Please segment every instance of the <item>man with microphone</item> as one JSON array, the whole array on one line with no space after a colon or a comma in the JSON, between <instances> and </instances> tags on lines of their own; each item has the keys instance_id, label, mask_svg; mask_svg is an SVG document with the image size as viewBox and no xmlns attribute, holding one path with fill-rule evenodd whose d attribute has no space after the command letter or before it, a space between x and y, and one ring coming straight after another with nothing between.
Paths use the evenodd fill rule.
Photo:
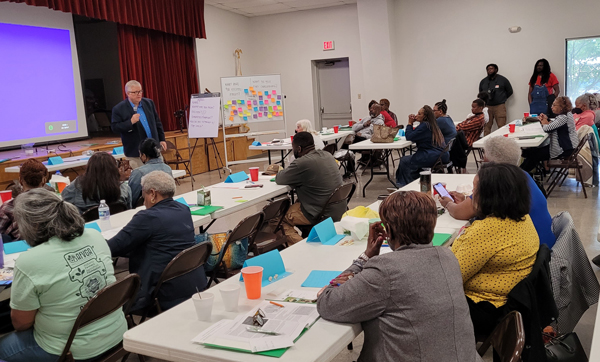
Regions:
<instances>
[{"instance_id":1,"label":"man with microphone","mask_svg":"<svg viewBox=\"0 0 600 362\"><path fill-rule=\"evenodd\" d=\"M143 98L143 92L141 84L135 80L129 80L125 86L125 91L127 98L115 106L112 111L111 127L114 133L120 133L126 158L133 169L137 168L143 165L139 152L139 146L144 139L152 138L159 142L164 151L167 149L163 127L158 115L153 101L148 98Z\"/></svg>"}]
</instances>

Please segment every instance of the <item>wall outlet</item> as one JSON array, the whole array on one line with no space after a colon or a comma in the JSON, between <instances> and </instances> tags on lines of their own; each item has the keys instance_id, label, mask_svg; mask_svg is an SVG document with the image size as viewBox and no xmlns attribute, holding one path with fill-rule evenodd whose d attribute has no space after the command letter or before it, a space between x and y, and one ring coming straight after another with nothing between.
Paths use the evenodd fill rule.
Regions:
<instances>
[{"instance_id":1,"label":"wall outlet","mask_svg":"<svg viewBox=\"0 0 600 362\"><path fill-rule=\"evenodd\" d=\"M358 94L358 99L361 99L361 94Z\"/></svg>"}]
</instances>

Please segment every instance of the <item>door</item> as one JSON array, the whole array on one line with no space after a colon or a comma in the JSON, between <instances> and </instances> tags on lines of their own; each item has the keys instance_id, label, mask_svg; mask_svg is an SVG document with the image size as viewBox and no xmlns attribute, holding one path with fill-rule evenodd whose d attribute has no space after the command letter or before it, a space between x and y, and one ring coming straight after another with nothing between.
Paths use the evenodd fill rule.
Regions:
<instances>
[{"instance_id":1,"label":"door","mask_svg":"<svg viewBox=\"0 0 600 362\"><path fill-rule=\"evenodd\" d=\"M316 93L318 104L319 124L316 125L318 129L325 127L331 128L335 125L346 124L352 119L351 96L350 86L349 63L348 57L343 59L327 60L315 61L316 73Z\"/></svg>"}]
</instances>

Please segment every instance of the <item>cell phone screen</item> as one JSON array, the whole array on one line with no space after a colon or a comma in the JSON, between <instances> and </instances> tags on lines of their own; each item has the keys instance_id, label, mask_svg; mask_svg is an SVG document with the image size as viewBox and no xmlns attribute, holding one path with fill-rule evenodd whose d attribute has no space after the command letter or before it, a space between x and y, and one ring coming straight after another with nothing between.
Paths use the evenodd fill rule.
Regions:
<instances>
[{"instance_id":1,"label":"cell phone screen","mask_svg":"<svg viewBox=\"0 0 600 362\"><path fill-rule=\"evenodd\" d=\"M454 200L447 190L446 189L441 183L437 183L433 185L434 188L441 197L447 197L454 201Z\"/></svg>"}]
</instances>

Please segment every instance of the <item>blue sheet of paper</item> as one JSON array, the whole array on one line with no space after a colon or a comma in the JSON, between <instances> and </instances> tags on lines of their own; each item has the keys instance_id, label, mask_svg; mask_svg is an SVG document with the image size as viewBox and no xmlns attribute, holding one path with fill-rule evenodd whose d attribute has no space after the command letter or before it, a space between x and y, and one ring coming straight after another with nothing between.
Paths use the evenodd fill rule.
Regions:
<instances>
[{"instance_id":1,"label":"blue sheet of paper","mask_svg":"<svg viewBox=\"0 0 600 362\"><path fill-rule=\"evenodd\" d=\"M113 148L113 152L112 153L113 155L117 155L124 154L124 149L121 145L121 147L117 147Z\"/></svg>"},{"instance_id":2,"label":"blue sheet of paper","mask_svg":"<svg viewBox=\"0 0 600 362\"><path fill-rule=\"evenodd\" d=\"M342 234L337 234L335 228L332 218L331 217L314 226L311 230L307 239L307 242L320 242L324 245L334 245L338 243L338 242L346 236Z\"/></svg>"},{"instance_id":3,"label":"blue sheet of paper","mask_svg":"<svg viewBox=\"0 0 600 362\"><path fill-rule=\"evenodd\" d=\"M92 223L87 223L83 226L86 228L97 230L99 232L101 232L101 228L99 226L97 222L90 222Z\"/></svg>"},{"instance_id":4,"label":"blue sheet of paper","mask_svg":"<svg viewBox=\"0 0 600 362\"><path fill-rule=\"evenodd\" d=\"M301 286L304 287L321 288L329 284L330 281L335 278L343 272L339 271L333 271L317 270L313 270L302 284Z\"/></svg>"},{"instance_id":5,"label":"blue sheet of paper","mask_svg":"<svg viewBox=\"0 0 600 362\"><path fill-rule=\"evenodd\" d=\"M225 181L223 182L228 183L235 183L247 180L249 178L247 173L243 171L240 171L240 172L229 175Z\"/></svg>"},{"instance_id":6,"label":"blue sheet of paper","mask_svg":"<svg viewBox=\"0 0 600 362\"><path fill-rule=\"evenodd\" d=\"M48 165L56 165L63 164L64 162L62 158L63 157L57 156L53 157L50 157L48 160Z\"/></svg>"},{"instance_id":7,"label":"blue sheet of paper","mask_svg":"<svg viewBox=\"0 0 600 362\"><path fill-rule=\"evenodd\" d=\"M242 267L253 266L259 266L263 267L262 285L263 287L282 279L292 274L292 273L286 271L282 258L278 250L275 249L269 252L254 257L245 261ZM242 273L240 273L240 281L243 281ZM268 280L270 276L272 280Z\"/></svg>"},{"instance_id":8,"label":"blue sheet of paper","mask_svg":"<svg viewBox=\"0 0 600 362\"><path fill-rule=\"evenodd\" d=\"M251 143L253 144L251 145L256 146L261 146L261 143L259 141L255 141Z\"/></svg>"},{"instance_id":9,"label":"blue sheet of paper","mask_svg":"<svg viewBox=\"0 0 600 362\"><path fill-rule=\"evenodd\" d=\"M183 197L180 197L174 200L184 205L189 206L188 204Z\"/></svg>"},{"instance_id":10,"label":"blue sheet of paper","mask_svg":"<svg viewBox=\"0 0 600 362\"><path fill-rule=\"evenodd\" d=\"M7 254L11 254L16 253L23 252L29 249L30 249L30 247L26 242L25 240L20 240L18 241L10 242L4 244L4 253Z\"/></svg>"}]
</instances>

